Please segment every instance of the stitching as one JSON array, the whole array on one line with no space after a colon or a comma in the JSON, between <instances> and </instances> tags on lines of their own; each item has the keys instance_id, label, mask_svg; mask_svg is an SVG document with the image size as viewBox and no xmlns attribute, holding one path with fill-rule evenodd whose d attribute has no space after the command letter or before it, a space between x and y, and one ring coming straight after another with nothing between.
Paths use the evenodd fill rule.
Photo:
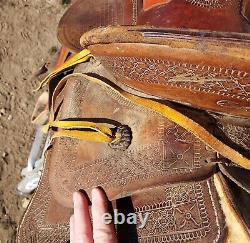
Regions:
<instances>
[{"instance_id":1,"label":"stitching","mask_svg":"<svg viewBox=\"0 0 250 243\"><path fill-rule=\"evenodd\" d=\"M218 242L221 234L221 231L218 219L218 216L215 205L212 195L210 183L208 180L207 182L209 193L211 200L214 211L214 212L216 219L216 224L218 228L218 231L217 236L215 240L212 242Z\"/></svg>"},{"instance_id":2,"label":"stitching","mask_svg":"<svg viewBox=\"0 0 250 243\"><path fill-rule=\"evenodd\" d=\"M131 0L133 8L132 6L132 15L133 13L132 21L132 25L136 25L138 16L137 13L138 5L137 4L137 0Z\"/></svg>"}]
</instances>

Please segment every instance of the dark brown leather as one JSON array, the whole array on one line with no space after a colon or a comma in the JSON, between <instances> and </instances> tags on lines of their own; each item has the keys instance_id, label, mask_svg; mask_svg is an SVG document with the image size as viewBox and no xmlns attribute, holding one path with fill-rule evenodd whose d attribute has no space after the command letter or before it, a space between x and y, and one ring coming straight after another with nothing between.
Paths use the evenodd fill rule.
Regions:
<instances>
[{"instance_id":1,"label":"dark brown leather","mask_svg":"<svg viewBox=\"0 0 250 243\"><path fill-rule=\"evenodd\" d=\"M250 1L248 0L243 0L242 2L241 11L242 15L246 18L249 23L250 23Z\"/></svg>"},{"instance_id":2,"label":"dark brown leather","mask_svg":"<svg viewBox=\"0 0 250 243\"><path fill-rule=\"evenodd\" d=\"M218 126L226 137L237 150L242 152L249 156L250 152L250 118L243 118L227 116L220 115L216 114L211 114L217 121ZM231 180L239 187L246 191L248 193L250 193L250 171L239 167L234 167L223 164L219 164L220 171L227 177Z\"/></svg>"},{"instance_id":3,"label":"dark brown leather","mask_svg":"<svg viewBox=\"0 0 250 243\"><path fill-rule=\"evenodd\" d=\"M250 39L249 35L243 34L229 34L206 32L180 31L169 29L164 29L141 27L114 27L98 28L82 35L81 42L82 46L89 49L116 78L118 86L121 83L142 93L149 94L162 99L166 99L194 107L226 114L246 117L250 117Z\"/></svg>"},{"instance_id":4,"label":"dark brown leather","mask_svg":"<svg viewBox=\"0 0 250 243\"><path fill-rule=\"evenodd\" d=\"M248 118L241 117L225 116L217 114L211 113L210 113L217 121L220 128L224 133L233 143L237 144L241 148L245 150L246 151L250 152L250 135L249 137L250 131L250 119Z\"/></svg>"},{"instance_id":5,"label":"dark brown leather","mask_svg":"<svg viewBox=\"0 0 250 243\"><path fill-rule=\"evenodd\" d=\"M168 0L164 1L160 0L147 3L151 7L147 9L143 8L143 0L99 0L95 1L89 0L77 0L71 6L60 21L58 28L58 37L62 44L75 51L81 51L80 41L81 34L87 31L100 26L133 25L144 25L158 27L163 27L183 29L191 29L217 31L232 32L248 32L250 28L248 21L246 19L248 14L249 6L248 0L205 0Z\"/></svg>"},{"instance_id":6,"label":"dark brown leather","mask_svg":"<svg viewBox=\"0 0 250 243\"><path fill-rule=\"evenodd\" d=\"M228 166L221 164L219 166L222 173L236 184L237 184L238 187L240 187L248 193L250 193L250 172L247 170L240 168Z\"/></svg>"}]
</instances>

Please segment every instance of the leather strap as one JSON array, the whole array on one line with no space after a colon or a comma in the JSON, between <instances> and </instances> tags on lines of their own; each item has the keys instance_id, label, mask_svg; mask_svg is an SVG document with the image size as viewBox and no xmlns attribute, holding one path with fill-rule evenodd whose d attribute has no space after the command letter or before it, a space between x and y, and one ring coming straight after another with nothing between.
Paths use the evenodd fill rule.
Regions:
<instances>
[{"instance_id":1,"label":"leather strap","mask_svg":"<svg viewBox=\"0 0 250 243\"><path fill-rule=\"evenodd\" d=\"M72 68L78 64L88 61L92 55L89 53L91 52L86 49L84 49L84 50L76 54L71 58L64 63L59 67L48 75L45 79L42 80L39 86L35 91L37 91L39 90L48 84L50 80L67 69L68 69Z\"/></svg>"},{"instance_id":2,"label":"leather strap","mask_svg":"<svg viewBox=\"0 0 250 243\"><path fill-rule=\"evenodd\" d=\"M70 50L67 47L63 46L60 51L60 53L56 64L54 68L52 69L55 70L56 70L62 66L60 65L63 65L67 59L67 58L70 54Z\"/></svg>"},{"instance_id":3,"label":"leather strap","mask_svg":"<svg viewBox=\"0 0 250 243\"><path fill-rule=\"evenodd\" d=\"M78 130L68 131L70 130L65 130L61 131L55 132L53 136L52 135L52 139L60 137L66 137L79 139L83 140L87 140L91 141L107 143L113 143L118 140L117 139L112 137L107 136L107 135L101 134L98 132L79 131Z\"/></svg>"},{"instance_id":4,"label":"leather strap","mask_svg":"<svg viewBox=\"0 0 250 243\"><path fill-rule=\"evenodd\" d=\"M58 131L53 134L52 139L59 137L68 137L80 139L85 140L89 140L99 142L110 143L114 143L118 140L120 139L121 135L119 132L114 134L110 128L106 126L92 122L84 121L50 121L47 125L43 127L43 132L47 133L47 131L50 127L54 127L62 129L63 130ZM81 131L78 129L88 129L92 131Z\"/></svg>"},{"instance_id":5,"label":"leather strap","mask_svg":"<svg viewBox=\"0 0 250 243\"><path fill-rule=\"evenodd\" d=\"M49 96L48 92L43 92L39 97L36 104L32 114L31 121L32 124L37 125L43 125L47 122L49 117L49 113L48 104Z\"/></svg>"},{"instance_id":6,"label":"leather strap","mask_svg":"<svg viewBox=\"0 0 250 243\"><path fill-rule=\"evenodd\" d=\"M81 73L74 73L67 76L61 80L58 84L56 89L53 94L52 99L53 103L60 89L67 81L69 77L81 77L86 79L91 82L97 83L99 85L112 89L119 94L138 105L151 109L160 114L184 128L188 131L192 133L203 142L211 148L226 158L239 165L246 169L250 169L250 160L237 151L222 142L211 134L204 128L194 121L179 112L168 106L152 100L133 95L125 91L118 87L114 88L109 85L101 80ZM92 56L88 50L84 50L77 54L62 65L57 71L51 73L48 77L44 79L40 85L41 88L48 83L53 77L57 75L57 72L61 72L70 67L74 66L79 63L85 62ZM52 107L52 111L50 121L54 121L53 106ZM84 137L83 135L79 135L78 137ZM79 133L82 131L78 131ZM76 135L77 133L73 133Z\"/></svg>"},{"instance_id":7,"label":"leather strap","mask_svg":"<svg viewBox=\"0 0 250 243\"><path fill-rule=\"evenodd\" d=\"M112 136L112 132L110 128L106 126L98 124L93 122L83 121L50 121L48 124L49 127L55 127L65 129L71 128L72 129L78 129L85 128L90 129L96 132L98 132L104 135L108 136Z\"/></svg>"}]
</instances>

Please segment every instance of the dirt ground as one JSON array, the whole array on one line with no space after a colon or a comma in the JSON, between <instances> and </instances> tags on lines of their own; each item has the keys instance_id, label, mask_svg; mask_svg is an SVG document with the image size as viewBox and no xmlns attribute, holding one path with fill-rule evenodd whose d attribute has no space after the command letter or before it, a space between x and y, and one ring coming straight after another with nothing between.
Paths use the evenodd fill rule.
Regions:
<instances>
[{"instance_id":1,"label":"dirt ground","mask_svg":"<svg viewBox=\"0 0 250 243\"><path fill-rule=\"evenodd\" d=\"M25 205L22 197L17 194L15 189L17 184L20 179L20 172L27 162L28 155L31 144L34 131L34 127L30 123L30 117L38 94L31 91L38 85L34 80L29 80L36 69L42 65L55 49L60 46L56 38L56 29L58 21L67 7L69 1L55 0L0 0L0 243L15 242L15 235L18 224L23 214Z\"/></svg>"}]
</instances>

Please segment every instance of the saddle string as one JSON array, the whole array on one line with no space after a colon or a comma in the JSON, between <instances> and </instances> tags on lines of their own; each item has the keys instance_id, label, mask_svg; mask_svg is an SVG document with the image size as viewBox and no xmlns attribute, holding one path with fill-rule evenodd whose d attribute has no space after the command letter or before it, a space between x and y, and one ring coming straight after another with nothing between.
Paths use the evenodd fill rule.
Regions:
<instances>
[{"instance_id":1,"label":"saddle string","mask_svg":"<svg viewBox=\"0 0 250 243\"><path fill-rule=\"evenodd\" d=\"M104 125L98 124L93 122L85 121L72 120L70 121L62 120L58 120L54 121L50 120L47 125L46 124L43 128L43 133L47 133L48 129L53 127L61 129L59 131L55 132L51 139L53 139L57 137L71 137L84 140L89 140L99 142L109 143L113 143L117 141L120 137L119 133L115 133L108 127ZM80 130L83 129L85 130Z\"/></svg>"},{"instance_id":2,"label":"saddle string","mask_svg":"<svg viewBox=\"0 0 250 243\"><path fill-rule=\"evenodd\" d=\"M84 50L76 54L60 66L53 71L41 81L38 87L33 91L38 91L48 84L50 81L52 79L59 74L63 72L67 69L68 69L72 68L78 64L83 63L89 60L92 56L90 53L90 51L86 49L84 49Z\"/></svg>"}]
</instances>

